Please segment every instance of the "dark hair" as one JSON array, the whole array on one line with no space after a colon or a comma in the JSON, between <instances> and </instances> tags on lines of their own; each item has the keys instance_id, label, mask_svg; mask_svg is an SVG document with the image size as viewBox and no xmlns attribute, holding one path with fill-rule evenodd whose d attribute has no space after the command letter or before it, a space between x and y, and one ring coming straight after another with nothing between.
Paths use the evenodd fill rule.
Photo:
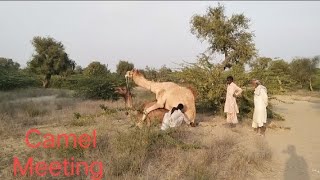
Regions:
<instances>
[{"instance_id":1,"label":"dark hair","mask_svg":"<svg viewBox=\"0 0 320 180\"><path fill-rule=\"evenodd\" d=\"M173 107L171 111L171 115L174 111L178 110L182 110L184 108L183 104L180 103L180 105L179 103L177 107Z\"/></svg>"},{"instance_id":2,"label":"dark hair","mask_svg":"<svg viewBox=\"0 0 320 180\"><path fill-rule=\"evenodd\" d=\"M233 77L232 76L228 76L227 79L228 80L233 81Z\"/></svg>"}]
</instances>

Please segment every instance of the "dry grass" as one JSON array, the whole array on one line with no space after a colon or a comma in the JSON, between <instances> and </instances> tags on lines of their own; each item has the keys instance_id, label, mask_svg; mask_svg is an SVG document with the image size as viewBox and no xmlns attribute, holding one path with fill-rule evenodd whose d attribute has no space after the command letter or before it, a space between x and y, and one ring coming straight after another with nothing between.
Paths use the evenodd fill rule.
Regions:
<instances>
[{"instance_id":1,"label":"dry grass","mask_svg":"<svg viewBox=\"0 0 320 180\"><path fill-rule=\"evenodd\" d=\"M271 160L272 154L270 149L264 140L248 135L243 128L232 131L221 126L203 127L192 128L184 126L164 132L159 130L159 123L148 128L138 129L132 126L134 123L123 110L125 104L121 101L114 102L102 101L82 101L67 97L57 97L50 99L26 100L1 102L0 123L4 126L0 126L0 143L7 146L1 146L0 156L5 158L0 158L0 179L14 179L12 172L12 157L16 156L25 160L29 157L35 157L35 162L42 161L51 162L73 157L77 160L89 162L101 160L104 164L104 179L234 179L254 179L255 173L265 168ZM73 133L77 134L90 133L95 129L97 130L97 148L84 149L78 148L41 149L28 149L22 140L25 133L29 128L37 128L43 133L49 132L53 134L66 133ZM88 179L84 173L80 176L72 177L60 177L54 178L47 175L46 179ZM35 176L16 179L42 179ZM212 123L209 117L205 123ZM142 94L136 95L141 98Z\"/></svg>"}]
</instances>

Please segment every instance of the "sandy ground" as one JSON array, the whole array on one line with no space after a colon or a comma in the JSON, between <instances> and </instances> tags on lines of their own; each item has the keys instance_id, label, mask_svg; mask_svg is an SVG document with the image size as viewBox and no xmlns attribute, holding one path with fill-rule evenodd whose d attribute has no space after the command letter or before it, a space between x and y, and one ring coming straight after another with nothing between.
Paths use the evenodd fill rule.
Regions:
<instances>
[{"instance_id":1,"label":"sandy ground","mask_svg":"<svg viewBox=\"0 0 320 180\"><path fill-rule=\"evenodd\" d=\"M278 124L291 128L291 130L268 130L267 132L266 139L270 145L273 151L277 166L275 168L276 174L272 177L264 178L267 179L302 180L306 180L310 179L315 180L320 180L320 102L319 98L310 97L288 96L278 96L276 97L283 101L271 100L274 105L274 110L284 116L286 120Z\"/></svg>"}]
</instances>

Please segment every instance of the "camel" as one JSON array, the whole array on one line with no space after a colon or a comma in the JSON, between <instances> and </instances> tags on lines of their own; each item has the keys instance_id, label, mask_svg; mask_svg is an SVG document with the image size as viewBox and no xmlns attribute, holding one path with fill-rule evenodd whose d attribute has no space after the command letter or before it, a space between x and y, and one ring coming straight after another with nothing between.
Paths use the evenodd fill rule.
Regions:
<instances>
[{"instance_id":1,"label":"camel","mask_svg":"<svg viewBox=\"0 0 320 180\"><path fill-rule=\"evenodd\" d=\"M125 77L131 79L139 86L151 91L156 94L156 100L157 100L155 104L149 107L144 109L144 114L142 118L140 123L143 123L150 112L154 110L163 108L169 110L176 106L180 103L184 105L184 112L187 118L191 121L193 126L195 123L196 112L195 101L195 97L193 91L189 88L180 86L172 82L155 82L147 80L138 70L134 69L126 72ZM142 126L139 123L138 126Z\"/></svg>"},{"instance_id":2,"label":"camel","mask_svg":"<svg viewBox=\"0 0 320 180\"><path fill-rule=\"evenodd\" d=\"M115 93L119 94L122 98L123 96L123 98L125 102L125 107L127 108L131 108L133 107L132 98L132 93L125 87L116 87L115 89Z\"/></svg>"},{"instance_id":3,"label":"camel","mask_svg":"<svg viewBox=\"0 0 320 180\"><path fill-rule=\"evenodd\" d=\"M126 108L131 109L133 108L132 97L132 93L125 87L116 87L115 89L115 93L119 94L124 99ZM151 125L151 121L154 120L159 121L157 122L161 123L165 113L169 111L165 109L158 109L149 113L147 117L147 123L149 127ZM154 102L146 102L142 105L143 109L149 108L150 107L156 103L156 102L152 101ZM137 118L141 119L143 115L143 111L135 110L136 116ZM140 109L139 107L138 109Z\"/></svg>"},{"instance_id":4,"label":"camel","mask_svg":"<svg viewBox=\"0 0 320 180\"><path fill-rule=\"evenodd\" d=\"M157 109L152 111L148 114L146 118L147 124L149 126L151 125L151 121L153 120L157 122L155 123L160 123L161 125L164 115L169 111L163 108L160 109ZM147 102L143 104L143 109L146 109L152 106L157 102L154 101L152 102ZM138 119L142 119L143 115L144 115L143 111L138 111L137 116Z\"/></svg>"}]
</instances>

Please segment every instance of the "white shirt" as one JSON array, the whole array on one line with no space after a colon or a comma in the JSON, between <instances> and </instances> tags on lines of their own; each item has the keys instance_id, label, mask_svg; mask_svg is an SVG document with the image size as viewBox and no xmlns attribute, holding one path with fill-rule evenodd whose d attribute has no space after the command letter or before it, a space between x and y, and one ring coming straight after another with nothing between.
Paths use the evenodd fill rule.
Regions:
<instances>
[{"instance_id":1,"label":"white shirt","mask_svg":"<svg viewBox=\"0 0 320 180\"><path fill-rule=\"evenodd\" d=\"M181 125L184 120L187 124L190 124L190 122L186 116L178 109L179 110L175 110L171 115L171 111L167 112L164 116L161 128L163 130L169 129L167 128L172 127L177 127Z\"/></svg>"}]
</instances>

